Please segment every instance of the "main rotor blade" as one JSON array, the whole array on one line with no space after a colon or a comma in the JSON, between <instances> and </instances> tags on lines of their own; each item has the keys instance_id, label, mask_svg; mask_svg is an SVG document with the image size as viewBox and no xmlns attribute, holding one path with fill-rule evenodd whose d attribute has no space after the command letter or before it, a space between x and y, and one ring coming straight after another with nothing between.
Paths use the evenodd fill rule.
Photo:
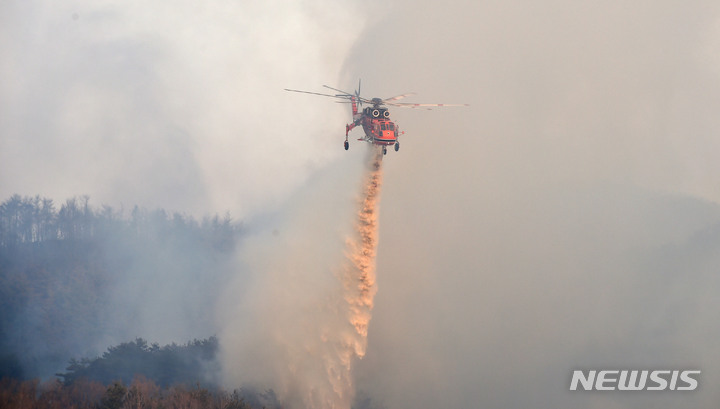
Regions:
<instances>
[{"instance_id":1,"label":"main rotor blade","mask_svg":"<svg viewBox=\"0 0 720 409\"><path fill-rule=\"evenodd\" d=\"M347 99L351 96L341 95L335 95L312 92L299 90L289 89L284 89L284 90L292 92L304 93L309 94L323 96L336 98Z\"/></svg>"},{"instance_id":2,"label":"main rotor blade","mask_svg":"<svg viewBox=\"0 0 720 409\"><path fill-rule=\"evenodd\" d=\"M405 108L409 108L430 107L464 107L471 106L468 104L426 104L404 103L388 103L388 105Z\"/></svg>"},{"instance_id":3,"label":"main rotor blade","mask_svg":"<svg viewBox=\"0 0 720 409\"><path fill-rule=\"evenodd\" d=\"M355 94L351 93L341 90L325 85L323 85L323 87L339 92L345 94L343 95L351 96Z\"/></svg>"},{"instance_id":4,"label":"main rotor blade","mask_svg":"<svg viewBox=\"0 0 720 409\"><path fill-rule=\"evenodd\" d=\"M406 97L409 96L415 95L415 93L405 93L407 94L403 94L388 98L382 100L383 103L388 103L386 102L398 100Z\"/></svg>"},{"instance_id":5,"label":"main rotor blade","mask_svg":"<svg viewBox=\"0 0 720 409\"><path fill-rule=\"evenodd\" d=\"M360 91L361 81L358 85L358 90L354 93L349 93L345 91L331 87L327 85L323 85L323 87L333 90L337 92L344 93L341 95L336 95L336 97L348 98L352 97L356 97L357 102L361 104L371 104L371 100L360 96Z\"/></svg>"}]
</instances>

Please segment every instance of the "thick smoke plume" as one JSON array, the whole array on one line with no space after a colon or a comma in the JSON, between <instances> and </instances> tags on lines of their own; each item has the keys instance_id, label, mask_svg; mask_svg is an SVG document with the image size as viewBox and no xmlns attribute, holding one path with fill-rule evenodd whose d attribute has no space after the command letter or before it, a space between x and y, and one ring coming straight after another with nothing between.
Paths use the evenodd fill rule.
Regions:
<instances>
[{"instance_id":1,"label":"thick smoke plume","mask_svg":"<svg viewBox=\"0 0 720 409\"><path fill-rule=\"evenodd\" d=\"M293 207L286 215L279 216L272 234L266 235L260 233L244 246L246 250L241 257L253 277L253 281L235 286L222 305L231 315L225 318L228 323L221 337L224 351L224 369L228 386L235 387L239 385L273 389L285 406L293 408L350 409L355 393L352 369L355 360L365 355L368 329L376 291L375 258L378 240L378 208L382 178L381 151L370 148L365 159L365 168L356 180L362 180L360 198L357 194L357 183L348 183L348 177L354 177L353 171L330 172L311 183L307 190L292 199ZM247 292L240 306L233 302L239 292ZM327 192L336 198L328 201Z\"/></svg>"}]
</instances>

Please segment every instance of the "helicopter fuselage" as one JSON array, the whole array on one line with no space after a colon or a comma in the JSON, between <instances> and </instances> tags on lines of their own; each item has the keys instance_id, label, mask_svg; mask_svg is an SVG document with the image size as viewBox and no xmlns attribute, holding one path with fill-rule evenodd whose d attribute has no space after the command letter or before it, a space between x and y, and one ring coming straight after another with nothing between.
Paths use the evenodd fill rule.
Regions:
<instances>
[{"instance_id":1,"label":"helicopter fuselage","mask_svg":"<svg viewBox=\"0 0 720 409\"><path fill-rule=\"evenodd\" d=\"M388 145L393 145L398 141L399 129L390 119L389 111L385 108L381 107L367 107L360 113L354 116L358 118L365 134L365 140L374 144L387 146Z\"/></svg>"},{"instance_id":2,"label":"helicopter fuselage","mask_svg":"<svg viewBox=\"0 0 720 409\"><path fill-rule=\"evenodd\" d=\"M390 115L387 108L377 105L370 107L365 107L362 111L358 111L357 107L353 102L353 123L346 126L346 136L355 126L362 125L366 137L358 139L377 145L385 146L394 145L398 146L398 138L401 133L398 126L390 119Z\"/></svg>"}]
</instances>

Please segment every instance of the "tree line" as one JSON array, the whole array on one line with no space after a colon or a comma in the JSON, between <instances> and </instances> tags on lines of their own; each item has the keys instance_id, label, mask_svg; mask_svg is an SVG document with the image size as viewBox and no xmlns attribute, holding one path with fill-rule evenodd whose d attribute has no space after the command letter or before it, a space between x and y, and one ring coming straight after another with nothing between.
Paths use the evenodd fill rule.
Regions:
<instances>
[{"instance_id":1,"label":"tree line","mask_svg":"<svg viewBox=\"0 0 720 409\"><path fill-rule=\"evenodd\" d=\"M194 340L183 345L171 344L160 347L158 343L149 344L142 338L112 346L99 357L93 358L71 359L64 373L56 374L66 386L82 379L93 380L107 385L116 380L129 385L138 374L152 380L160 386L166 388L175 384L214 384L218 375L217 353L219 346L218 340L215 336L202 340Z\"/></svg>"},{"instance_id":2,"label":"tree line","mask_svg":"<svg viewBox=\"0 0 720 409\"><path fill-rule=\"evenodd\" d=\"M142 338L110 347L102 355L95 358L72 359L64 372L56 375L60 378L42 383L35 379L25 381L7 377L0 380L0 407L11 409L35 408L122 409L188 408L229 409L281 408L273 391L258 392L252 389L242 389L227 392L218 387L216 381L208 378L207 366L217 366L218 341L215 336L204 340L194 340L183 345L171 344L160 347L157 343L149 344Z\"/></svg>"},{"instance_id":3,"label":"tree line","mask_svg":"<svg viewBox=\"0 0 720 409\"><path fill-rule=\"evenodd\" d=\"M56 380L41 383L37 380L28 380L24 381L8 378L0 379L0 406L4 409L167 409L241 409L280 408L280 406L266 406L261 403L251 404L239 389L229 393L220 389L201 386L175 385L163 389L153 381L142 376L137 376L128 384L118 381L105 385L98 382L84 379L68 385Z\"/></svg>"},{"instance_id":4,"label":"tree line","mask_svg":"<svg viewBox=\"0 0 720 409\"><path fill-rule=\"evenodd\" d=\"M110 231L127 230L139 235L151 235L192 232L212 244L228 248L242 225L233 221L228 213L222 218L217 215L204 217L199 222L191 216L184 215L176 212L170 215L163 209L150 210L134 206L127 218L122 210L118 211L107 205L96 208L89 205L89 196L81 196L68 199L58 209L53 199L39 196L22 196L15 194L0 204L0 247L8 247L28 243L39 243L52 240L85 240L106 236Z\"/></svg>"}]
</instances>

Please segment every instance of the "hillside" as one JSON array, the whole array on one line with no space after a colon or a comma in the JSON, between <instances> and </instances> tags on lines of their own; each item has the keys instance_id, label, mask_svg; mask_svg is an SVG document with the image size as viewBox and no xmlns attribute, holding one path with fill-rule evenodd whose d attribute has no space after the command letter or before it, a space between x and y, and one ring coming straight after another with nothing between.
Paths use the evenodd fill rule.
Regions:
<instances>
[{"instance_id":1,"label":"hillside","mask_svg":"<svg viewBox=\"0 0 720 409\"><path fill-rule=\"evenodd\" d=\"M168 213L161 209L149 211L135 206L129 214L106 206L98 208L89 205L89 197L71 198L58 207L48 198L14 196L0 203L0 378L10 376L18 379L47 378L64 369L70 360L96 356L110 346L140 338L162 343L184 342L211 337L216 332L212 317L216 295L233 271L230 263L236 241L241 233L241 225L228 217L206 217L199 221L190 216Z\"/></svg>"}]
</instances>

